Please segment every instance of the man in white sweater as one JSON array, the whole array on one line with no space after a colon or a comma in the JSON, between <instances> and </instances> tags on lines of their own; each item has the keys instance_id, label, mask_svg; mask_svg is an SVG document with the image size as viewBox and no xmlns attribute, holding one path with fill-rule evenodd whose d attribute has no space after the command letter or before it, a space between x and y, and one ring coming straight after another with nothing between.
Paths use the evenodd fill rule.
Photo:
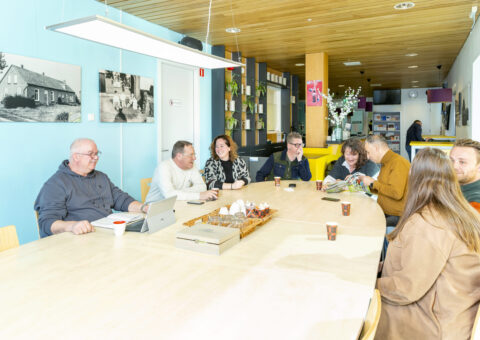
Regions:
<instances>
[{"instance_id":1,"label":"man in white sweater","mask_svg":"<svg viewBox=\"0 0 480 340\"><path fill-rule=\"evenodd\" d=\"M208 200L215 200L217 193L213 190L207 190L206 185L194 163L196 159L195 151L192 144L186 141L177 141L174 145L172 151L172 159L165 160L156 167L152 180L151 187L146 199L146 202L156 201L177 195L177 200L193 200L197 199Z\"/></svg>"}]
</instances>

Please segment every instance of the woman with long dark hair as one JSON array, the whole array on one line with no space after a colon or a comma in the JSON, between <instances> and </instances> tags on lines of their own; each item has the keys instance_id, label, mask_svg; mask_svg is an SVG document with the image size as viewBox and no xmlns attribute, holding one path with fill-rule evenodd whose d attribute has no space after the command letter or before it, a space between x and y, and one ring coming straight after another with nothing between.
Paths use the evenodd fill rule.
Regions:
<instances>
[{"instance_id":1,"label":"woman with long dark hair","mask_svg":"<svg viewBox=\"0 0 480 340\"><path fill-rule=\"evenodd\" d=\"M210 146L211 158L208 159L205 166L205 177L208 190L209 189L217 188L218 189L228 189L232 190L239 189L250 182L250 176L245 161L237 156L237 146L230 136L224 135L220 135L215 138Z\"/></svg>"},{"instance_id":2,"label":"woman with long dark hair","mask_svg":"<svg viewBox=\"0 0 480 340\"><path fill-rule=\"evenodd\" d=\"M468 203L463 196L451 163L447 155L440 150L428 148L419 152L415 157L410 170L407 199L403 215L394 231L388 237L390 241L382 275L376 282L382 296L382 311L375 339L469 339L480 299L480 216Z\"/></svg>"},{"instance_id":3,"label":"woman with long dark hair","mask_svg":"<svg viewBox=\"0 0 480 340\"><path fill-rule=\"evenodd\" d=\"M378 166L368 159L364 144L359 138L351 138L343 143L341 151L342 155L336 162L333 168L324 180L324 184L332 183L338 180L344 180L346 177L355 173L359 173L368 176L373 177L378 174L379 170Z\"/></svg>"}]
</instances>

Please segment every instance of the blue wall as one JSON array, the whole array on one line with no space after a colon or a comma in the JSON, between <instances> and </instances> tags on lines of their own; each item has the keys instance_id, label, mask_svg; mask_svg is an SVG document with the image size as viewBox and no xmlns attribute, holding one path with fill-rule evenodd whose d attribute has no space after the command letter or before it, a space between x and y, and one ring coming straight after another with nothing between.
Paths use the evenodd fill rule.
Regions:
<instances>
[{"instance_id":1,"label":"blue wall","mask_svg":"<svg viewBox=\"0 0 480 340\"><path fill-rule=\"evenodd\" d=\"M157 78L157 59L85 41L65 35L45 30L45 26L73 19L97 14L105 17L105 5L92 0L51 0L45 1L17 0L7 2L0 13L0 51L8 53L82 66L82 123L0 123L0 226L15 224L21 244L39 239L34 216L33 203L42 185L56 170L62 160L68 158L69 145L77 137L88 137L94 139L102 153L97 169L108 174L113 182L120 186L123 166L123 189L140 200L139 178L152 176L157 160L157 129L159 101L155 102L155 124L139 124L99 123L99 98L98 73L102 68L155 78L155 97L159 98L161 81ZM108 17L152 34L174 41L180 41L181 35L109 7ZM210 131L211 117L211 84L210 71L206 70L204 78L200 78L200 103L201 131ZM202 133L200 146L195 146L200 157L199 164L203 165L208 157L208 148L211 138L210 132ZM95 113L95 121L86 121L89 113Z\"/></svg>"}]
</instances>

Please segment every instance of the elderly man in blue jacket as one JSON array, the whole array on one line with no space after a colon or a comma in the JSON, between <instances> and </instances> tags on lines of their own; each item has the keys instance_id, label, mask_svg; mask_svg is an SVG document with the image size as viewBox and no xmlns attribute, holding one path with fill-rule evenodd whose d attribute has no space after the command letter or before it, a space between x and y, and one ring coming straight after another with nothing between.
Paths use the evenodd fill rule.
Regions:
<instances>
[{"instance_id":1,"label":"elderly man in blue jacket","mask_svg":"<svg viewBox=\"0 0 480 340\"><path fill-rule=\"evenodd\" d=\"M43 186L35 202L35 209L39 215L40 236L44 237L68 231L78 235L95 231L90 222L107 216L112 213L112 209L119 211L144 212L146 207L118 188L110 181L107 175L99 171L95 170L100 154L94 141L84 138L75 140L71 145L69 160L64 160L57 171Z\"/></svg>"},{"instance_id":2,"label":"elderly man in blue jacket","mask_svg":"<svg viewBox=\"0 0 480 340\"><path fill-rule=\"evenodd\" d=\"M296 132L290 132L287 137L287 149L282 151L277 152L271 155L261 169L257 172L256 177L257 182L268 180L273 180L276 176L286 180L291 179L300 179L304 181L309 181L312 177L309 166L308 159L303 156L303 143L301 135Z\"/></svg>"}]
</instances>

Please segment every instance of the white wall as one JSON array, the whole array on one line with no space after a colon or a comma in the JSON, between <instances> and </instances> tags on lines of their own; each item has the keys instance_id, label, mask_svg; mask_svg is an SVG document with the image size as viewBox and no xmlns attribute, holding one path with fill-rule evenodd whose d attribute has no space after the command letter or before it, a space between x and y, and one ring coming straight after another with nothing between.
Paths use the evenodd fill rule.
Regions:
<instances>
[{"instance_id":1,"label":"white wall","mask_svg":"<svg viewBox=\"0 0 480 340\"><path fill-rule=\"evenodd\" d=\"M427 103L426 90L429 88L413 88L409 89L401 89L401 104L397 105L373 105L373 112L400 112L401 148L401 155L408 159L408 158L405 148L406 131L415 120L421 120L423 124L422 127L422 133L425 135L436 135L440 134L441 120L441 104L438 103L432 104ZM411 91L417 91L417 98L410 98L409 93ZM445 135L451 135L454 133L448 130ZM450 127L453 126L451 122Z\"/></svg>"},{"instance_id":2,"label":"white wall","mask_svg":"<svg viewBox=\"0 0 480 340\"><path fill-rule=\"evenodd\" d=\"M480 55L480 24L477 23L467 39L450 70L446 79L448 83L448 87L452 88L455 98L460 91L465 99L465 103L469 110L469 120L467 126L457 127L456 137L472 138L476 140L480 140L480 105L473 106L472 99L472 93L479 97L480 87L480 82L478 78L480 75L480 71L476 69L475 76L477 79L473 79L474 70L473 65L475 61Z\"/></svg>"}]
</instances>

